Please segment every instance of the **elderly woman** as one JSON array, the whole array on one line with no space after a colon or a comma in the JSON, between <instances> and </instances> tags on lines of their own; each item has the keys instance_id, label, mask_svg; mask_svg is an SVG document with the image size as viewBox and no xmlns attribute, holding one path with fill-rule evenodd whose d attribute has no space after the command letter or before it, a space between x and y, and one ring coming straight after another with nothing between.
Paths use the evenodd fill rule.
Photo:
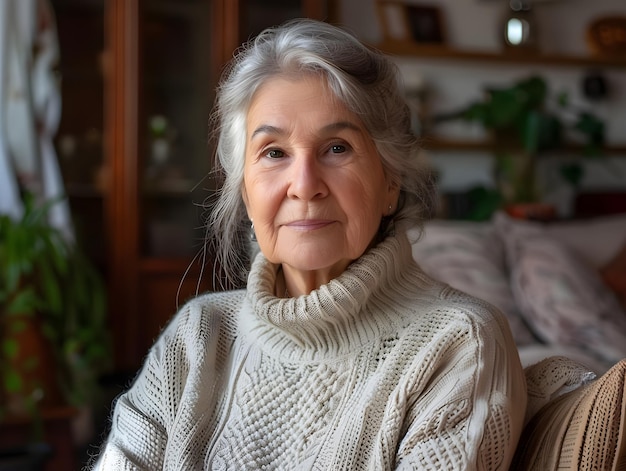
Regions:
<instances>
[{"instance_id":1,"label":"elderly woman","mask_svg":"<svg viewBox=\"0 0 626 471\"><path fill-rule=\"evenodd\" d=\"M378 470L397 469L508 469L522 426L526 401L525 380L507 323L493 307L427 277L413 260L407 229L418 225L428 212L433 190L416 157L416 139L411 133L409 115L392 63L339 28L308 20L298 20L264 32L239 52L219 88L216 108L218 137L217 153L225 181L209 222L218 247L218 262L235 282L245 270L247 289L205 294L185 304L155 343L132 387L116 401L110 433L95 468L102 469L188 470L193 469ZM261 250L246 270L241 230L245 220Z\"/></svg>"}]
</instances>

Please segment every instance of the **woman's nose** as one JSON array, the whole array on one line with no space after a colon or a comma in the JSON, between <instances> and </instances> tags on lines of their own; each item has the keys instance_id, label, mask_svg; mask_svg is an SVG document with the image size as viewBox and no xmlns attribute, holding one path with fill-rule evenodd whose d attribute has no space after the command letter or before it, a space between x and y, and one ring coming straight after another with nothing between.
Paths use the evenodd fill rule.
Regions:
<instances>
[{"instance_id":1,"label":"woman's nose","mask_svg":"<svg viewBox=\"0 0 626 471\"><path fill-rule=\"evenodd\" d=\"M294 157L290 165L288 190L287 193L288 197L297 199L310 200L318 198L322 198L328 194L328 188L326 185L323 168L313 152L307 150L300 153Z\"/></svg>"}]
</instances>

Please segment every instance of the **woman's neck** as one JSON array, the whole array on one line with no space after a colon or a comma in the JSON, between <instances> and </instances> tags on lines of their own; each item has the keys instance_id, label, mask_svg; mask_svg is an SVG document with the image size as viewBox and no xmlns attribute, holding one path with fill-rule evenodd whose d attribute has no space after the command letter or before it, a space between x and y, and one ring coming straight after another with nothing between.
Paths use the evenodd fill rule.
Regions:
<instances>
[{"instance_id":1,"label":"woman's neck","mask_svg":"<svg viewBox=\"0 0 626 471\"><path fill-rule=\"evenodd\" d=\"M303 295L307 295L338 276L348 267L349 263L344 266L340 267L335 266L331 269L327 269L306 271L298 270L286 264L282 264L278 271L276 280L275 295L282 298L297 297Z\"/></svg>"}]
</instances>

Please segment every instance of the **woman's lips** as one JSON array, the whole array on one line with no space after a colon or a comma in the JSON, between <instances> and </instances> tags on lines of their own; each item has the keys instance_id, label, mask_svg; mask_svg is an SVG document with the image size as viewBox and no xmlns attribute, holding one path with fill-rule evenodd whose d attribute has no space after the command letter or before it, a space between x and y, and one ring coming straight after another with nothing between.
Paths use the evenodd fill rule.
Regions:
<instances>
[{"instance_id":1,"label":"woman's lips","mask_svg":"<svg viewBox=\"0 0 626 471\"><path fill-rule=\"evenodd\" d=\"M310 219L305 220L300 220L289 222L284 226L297 230L306 231L310 231L320 229L325 227L333 223L335 221L330 220Z\"/></svg>"}]
</instances>

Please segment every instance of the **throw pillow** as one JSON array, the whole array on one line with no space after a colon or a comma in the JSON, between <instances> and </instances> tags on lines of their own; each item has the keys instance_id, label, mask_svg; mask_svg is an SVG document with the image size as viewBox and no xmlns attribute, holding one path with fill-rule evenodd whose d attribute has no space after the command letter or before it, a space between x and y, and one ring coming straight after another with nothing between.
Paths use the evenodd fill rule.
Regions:
<instances>
[{"instance_id":1,"label":"throw pillow","mask_svg":"<svg viewBox=\"0 0 626 471\"><path fill-rule=\"evenodd\" d=\"M606 285L610 287L619 299L624 309L626 310L626 244L624 244L622 248L616 256L607 264L601 268L600 273L602 278Z\"/></svg>"},{"instance_id":2,"label":"throw pillow","mask_svg":"<svg viewBox=\"0 0 626 471\"><path fill-rule=\"evenodd\" d=\"M412 245L414 259L428 275L468 294L486 301L500 309L508 320L517 346L535 343L536 339L524 322L515 303L509 284L508 275L505 269L504 246L490 223L480 223L438 220L429 222L425 225L421 238ZM408 236L416 238L417 233Z\"/></svg>"},{"instance_id":3,"label":"throw pillow","mask_svg":"<svg viewBox=\"0 0 626 471\"><path fill-rule=\"evenodd\" d=\"M539 228L499 219L498 228L505 243L511 278L511 287L516 301L526 320L538 337L551 345L567 345L584 349L599 358L612 364L626 357L626 315L615 295L604 283L595 269L586 264L568 248Z\"/></svg>"},{"instance_id":4,"label":"throw pillow","mask_svg":"<svg viewBox=\"0 0 626 471\"><path fill-rule=\"evenodd\" d=\"M506 222L510 224L514 224L517 229L540 230L551 236L575 252L583 261L596 268L600 268L609 262L624 244L624 236L626 232L626 214L622 214L575 220L552 222L545 223L533 221L527 221L509 218L505 213L498 213L494 218L496 225Z\"/></svg>"}]
</instances>

